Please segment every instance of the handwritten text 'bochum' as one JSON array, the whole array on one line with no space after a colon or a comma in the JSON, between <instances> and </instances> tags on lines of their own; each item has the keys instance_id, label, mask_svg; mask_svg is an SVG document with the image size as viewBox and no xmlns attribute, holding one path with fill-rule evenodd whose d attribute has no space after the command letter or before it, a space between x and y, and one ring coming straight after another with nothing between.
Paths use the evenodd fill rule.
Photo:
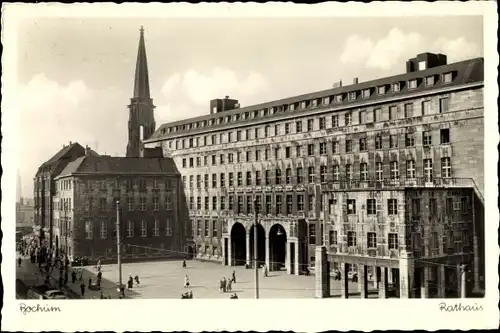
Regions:
<instances>
[{"instance_id":1,"label":"handwritten text 'bochum'","mask_svg":"<svg viewBox=\"0 0 500 333\"><path fill-rule=\"evenodd\" d=\"M19 305L21 313L24 315L31 313L50 312L61 312L61 311L60 307L54 306L44 305L46 306L41 306L40 304L34 305L29 305L22 303Z\"/></svg>"}]
</instances>

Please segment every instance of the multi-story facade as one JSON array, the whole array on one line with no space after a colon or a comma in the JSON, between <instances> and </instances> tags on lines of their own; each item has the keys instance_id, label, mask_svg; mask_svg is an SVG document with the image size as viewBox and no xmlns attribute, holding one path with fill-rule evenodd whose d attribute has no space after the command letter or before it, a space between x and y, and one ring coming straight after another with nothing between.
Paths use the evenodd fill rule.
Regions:
<instances>
[{"instance_id":1,"label":"multi-story facade","mask_svg":"<svg viewBox=\"0 0 500 333\"><path fill-rule=\"evenodd\" d=\"M34 232L39 238L40 244L48 248L53 246L52 232L53 220L52 211L53 213L53 197L55 193L55 188L54 179L66 166L70 162L78 157L85 155L85 148L78 144L70 142L69 145L63 145L63 148L55 154L52 158L45 162L39 167L34 179ZM93 152L91 153L97 155L97 153Z\"/></svg>"},{"instance_id":2,"label":"multi-story facade","mask_svg":"<svg viewBox=\"0 0 500 333\"><path fill-rule=\"evenodd\" d=\"M165 155L173 157L181 173L192 222L198 258L217 261L227 265L251 263L253 252L253 203L255 199L259 215L259 257L273 269L285 266L290 273L299 274L304 266L315 266L315 245L326 245L331 266L359 272L358 267L368 267L376 278L395 281L401 255L411 256L412 278L407 280L420 282L420 274L435 274L433 269L421 273L417 258L436 264L463 262L472 255L475 282L479 283L483 271L482 220L484 114L483 85L484 66L482 57L447 65L446 56L425 53L407 61L405 74L364 82L354 81L352 85L339 85L332 89L242 108L237 101L228 99L211 101L210 115L164 124L146 142L146 147L162 147ZM420 209L425 211L433 195L438 202L452 202L455 208L465 204L464 212L450 215L443 204L437 204L440 210L431 220L412 212L412 202L420 198ZM451 236L448 226L453 230L454 248L444 246ZM429 242L437 236L439 252Z\"/></svg>"},{"instance_id":3,"label":"multi-story facade","mask_svg":"<svg viewBox=\"0 0 500 333\"><path fill-rule=\"evenodd\" d=\"M117 210L120 215L120 237L124 246L124 258L167 257L182 257L186 251L186 241L190 236L190 231L185 220L189 218L182 194L180 176L171 158L131 158L104 156L92 156L88 154L69 163L55 180L54 219L53 237L58 248L72 257L86 257L103 260L117 258Z\"/></svg>"}]
</instances>

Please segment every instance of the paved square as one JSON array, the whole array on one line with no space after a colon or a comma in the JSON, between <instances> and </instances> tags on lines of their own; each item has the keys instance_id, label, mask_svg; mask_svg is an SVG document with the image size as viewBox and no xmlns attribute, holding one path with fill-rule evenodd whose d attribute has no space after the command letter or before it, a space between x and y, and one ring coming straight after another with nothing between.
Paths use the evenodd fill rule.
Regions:
<instances>
[{"instance_id":1,"label":"paved square","mask_svg":"<svg viewBox=\"0 0 500 333\"><path fill-rule=\"evenodd\" d=\"M188 290L193 291L193 298L229 298L230 293L221 293L218 289L218 282L223 277L230 278L234 269L236 273L236 284L232 285L233 292L236 292L239 298L254 298L254 270L241 267L228 267L215 263L192 260L187 262L187 268L182 268L182 261L162 261L122 264L122 277L124 284L127 280L130 273L132 276L139 275L141 283L140 287L135 287L130 291L126 291L127 298L148 299L180 298L181 294ZM270 272L268 277L263 277L263 273L260 269L259 274L259 298L315 298L314 276L301 276L289 275L285 272ZM118 277L118 270L117 265L102 265L103 278L102 289L105 296L109 295L113 298L117 297L116 288ZM340 282L331 279L331 296L340 298ZM94 267L86 267L83 279L87 285L89 276L95 281L96 273ZM352 298L357 298L358 284L350 282L349 287ZM87 290L84 298L99 298L100 292ZM183 287L185 273L189 276L191 285L189 289ZM78 293L80 281L74 284L68 283Z\"/></svg>"}]
</instances>

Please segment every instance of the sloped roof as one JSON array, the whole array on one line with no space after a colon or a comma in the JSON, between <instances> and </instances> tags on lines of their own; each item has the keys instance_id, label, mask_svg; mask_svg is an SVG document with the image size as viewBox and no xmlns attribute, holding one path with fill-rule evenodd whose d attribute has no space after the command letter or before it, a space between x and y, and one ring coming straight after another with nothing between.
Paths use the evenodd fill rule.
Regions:
<instances>
[{"instance_id":1,"label":"sloped roof","mask_svg":"<svg viewBox=\"0 0 500 333\"><path fill-rule=\"evenodd\" d=\"M40 166L41 168L55 164L68 153L70 152L70 150L76 147L80 147L81 149L85 149L78 143L72 143L71 145L65 146L55 154L55 155L45 162Z\"/></svg>"},{"instance_id":2,"label":"sloped roof","mask_svg":"<svg viewBox=\"0 0 500 333\"><path fill-rule=\"evenodd\" d=\"M124 157L100 156L83 156L69 163L61 173L59 177L68 176L74 174L113 174L117 175L142 174L180 174L172 158L146 158Z\"/></svg>"},{"instance_id":3,"label":"sloped roof","mask_svg":"<svg viewBox=\"0 0 500 333\"><path fill-rule=\"evenodd\" d=\"M200 128L194 128L168 133L167 128L191 123L195 123L211 119L260 110L265 108L276 107L308 100L352 92L399 82L403 82L415 79L422 79L428 76L451 72L455 73L451 83L446 83L438 82L430 87L420 82L418 88L409 91L407 85L402 85L400 91L396 93L392 92L390 89L383 95L372 93L370 97L351 101L345 99L340 103L335 103L331 100L332 105L340 107L348 107L361 101L379 103L388 98L395 96L401 96L407 93L415 93L434 90L446 87L460 86L469 83L480 82L484 80L484 58L476 58L459 62L429 68L425 70L405 73L389 77L382 78L315 92L258 104L208 115L195 117L167 123L161 125L146 142L152 142L168 138L179 137L203 133L209 130L225 129L233 126L237 123L252 124L266 119L270 121L277 120L285 115L282 113L277 113L273 115L261 116L250 119L242 119L221 124L216 124ZM307 110L296 110L297 116L302 112L307 112Z\"/></svg>"}]
</instances>

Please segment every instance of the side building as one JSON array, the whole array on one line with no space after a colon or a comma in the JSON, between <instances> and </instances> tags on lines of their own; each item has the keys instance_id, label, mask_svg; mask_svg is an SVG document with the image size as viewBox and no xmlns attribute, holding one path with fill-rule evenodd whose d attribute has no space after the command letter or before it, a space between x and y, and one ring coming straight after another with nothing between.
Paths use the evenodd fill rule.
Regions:
<instances>
[{"instance_id":1,"label":"side building","mask_svg":"<svg viewBox=\"0 0 500 333\"><path fill-rule=\"evenodd\" d=\"M104 260L115 259L117 255L117 210L120 215L120 236L124 247L123 256L125 260L135 258L183 257L188 251L186 241L190 236L190 229L185 227L188 214L182 194L180 175L172 159L159 157L127 157L93 156L87 147L87 154L69 163L55 179L54 220L53 237L59 249L71 258L86 257L96 260Z\"/></svg>"},{"instance_id":2,"label":"side building","mask_svg":"<svg viewBox=\"0 0 500 333\"><path fill-rule=\"evenodd\" d=\"M145 142L146 147L162 147L164 154L174 159L181 173L192 223L197 258L221 262L226 265L252 264L253 255L254 199L258 213L258 258L272 269L285 269L292 274L300 274L305 268L316 269L316 245L326 246L330 268L344 270L342 276L357 274L397 284L400 297L429 294L433 279L447 279L449 290L457 290L457 265L467 263L477 290L484 281L484 219L483 215L484 163L484 60L479 58L448 64L446 55L425 53L407 61L405 74L363 82L354 79L352 85L337 84L336 88L247 107L240 107L237 100L227 98L210 101L210 115L164 124ZM379 290L383 298L387 289ZM428 214L429 208L436 214Z\"/></svg>"},{"instance_id":3,"label":"side building","mask_svg":"<svg viewBox=\"0 0 500 333\"><path fill-rule=\"evenodd\" d=\"M55 192L55 179L68 163L77 158L85 155L85 148L77 143L69 142L69 145L63 145L63 148L57 152L54 156L42 164L38 169L34 179L34 233L38 236L40 245L46 248L52 248L54 244L52 237L53 215L53 199ZM92 154L98 155L98 154L92 151Z\"/></svg>"}]
</instances>

